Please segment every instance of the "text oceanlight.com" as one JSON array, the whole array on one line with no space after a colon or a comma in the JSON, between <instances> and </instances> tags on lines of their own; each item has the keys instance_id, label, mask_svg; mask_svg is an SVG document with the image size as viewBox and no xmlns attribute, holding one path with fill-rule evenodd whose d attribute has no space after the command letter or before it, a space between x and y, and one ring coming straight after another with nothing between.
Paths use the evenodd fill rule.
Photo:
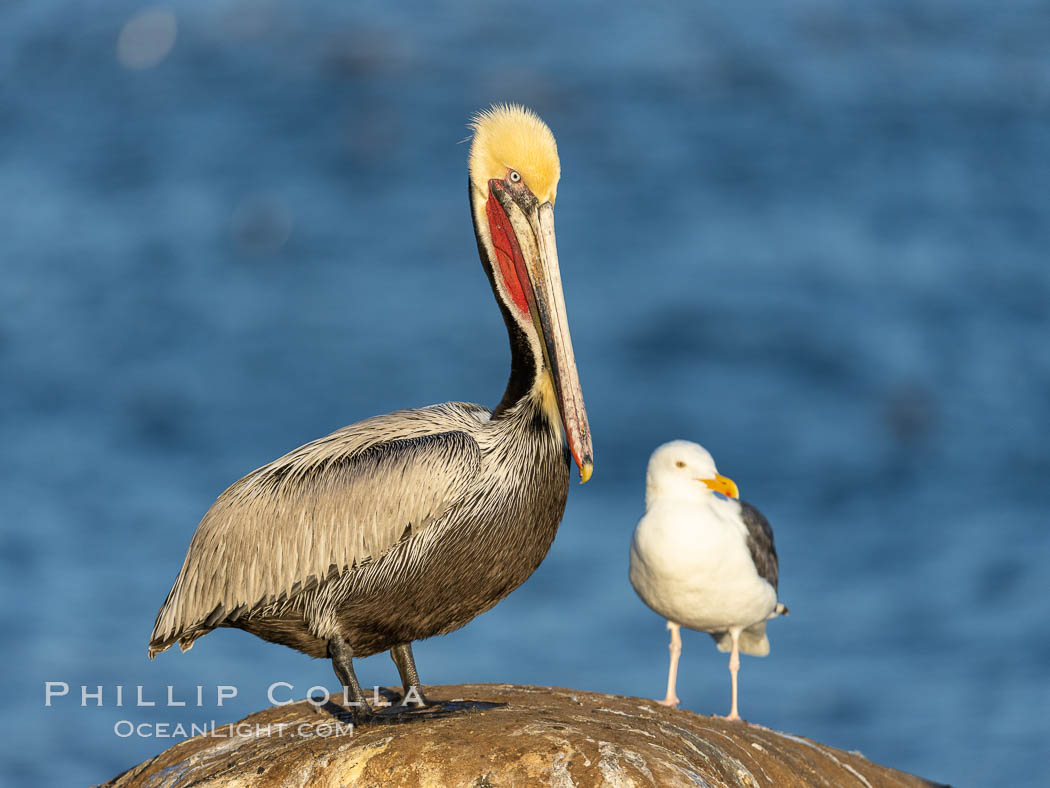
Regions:
<instances>
[{"instance_id":1,"label":"text oceanlight.com","mask_svg":"<svg viewBox=\"0 0 1050 788\"><path fill-rule=\"evenodd\" d=\"M256 724L248 723L216 724L215 720L208 723L134 723L129 720L121 720L114 724L114 732L118 737L127 738L134 736L141 738L186 738L202 735L218 738L237 738L280 737L292 735L302 738L327 738L333 736L353 735L354 726L352 722L329 721L317 723L282 723Z\"/></svg>"}]
</instances>

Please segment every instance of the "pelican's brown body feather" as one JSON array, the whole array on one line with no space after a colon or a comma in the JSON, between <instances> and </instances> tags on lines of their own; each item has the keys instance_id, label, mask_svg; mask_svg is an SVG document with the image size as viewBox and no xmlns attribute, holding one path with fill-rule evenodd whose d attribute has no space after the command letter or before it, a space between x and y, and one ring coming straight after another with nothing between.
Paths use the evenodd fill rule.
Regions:
<instances>
[{"instance_id":1,"label":"pelican's brown body feather","mask_svg":"<svg viewBox=\"0 0 1050 788\"><path fill-rule=\"evenodd\" d=\"M531 575L548 552L563 512L568 491L569 465L562 435L537 399L527 398L496 418L477 404L452 403L398 412L362 421L304 446L251 473L224 492L203 519L191 543L183 568L158 616L150 644L151 656L178 642L184 649L215 627L236 627L316 657L325 656L328 638L340 633L357 656L366 656L405 643L455 630L498 602Z\"/></svg>"}]
</instances>

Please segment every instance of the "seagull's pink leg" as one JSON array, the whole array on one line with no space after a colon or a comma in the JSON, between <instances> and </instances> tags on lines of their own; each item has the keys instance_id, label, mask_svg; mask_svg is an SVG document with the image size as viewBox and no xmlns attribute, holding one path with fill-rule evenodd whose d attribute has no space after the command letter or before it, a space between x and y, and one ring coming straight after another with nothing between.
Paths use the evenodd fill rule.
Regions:
<instances>
[{"instance_id":1,"label":"seagull's pink leg","mask_svg":"<svg viewBox=\"0 0 1050 788\"><path fill-rule=\"evenodd\" d=\"M741 718L738 712L738 703L737 699L738 691L738 671L740 666L739 651L739 642L740 630L736 629L731 629L730 634L732 641L732 649L729 663L729 667L731 674L732 696L730 713L724 719L739 721Z\"/></svg>"},{"instance_id":2,"label":"seagull's pink leg","mask_svg":"<svg viewBox=\"0 0 1050 788\"><path fill-rule=\"evenodd\" d=\"M669 621L666 626L671 632L671 639L669 647L670 653L670 660L666 698L658 702L662 704L676 709L680 702L676 695L676 679L679 659L682 649L679 625Z\"/></svg>"}]
</instances>

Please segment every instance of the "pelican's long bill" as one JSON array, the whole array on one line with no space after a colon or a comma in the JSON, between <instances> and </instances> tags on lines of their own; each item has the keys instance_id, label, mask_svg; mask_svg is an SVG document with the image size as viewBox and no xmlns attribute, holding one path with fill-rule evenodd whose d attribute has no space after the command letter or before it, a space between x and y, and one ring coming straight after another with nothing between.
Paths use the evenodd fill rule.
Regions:
<instances>
[{"instance_id":1,"label":"pelican's long bill","mask_svg":"<svg viewBox=\"0 0 1050 788\"><path fill-rule=\"evenodd\" d=\"M593 466L592 442L570 335L561 281L554 227L553 207L551 202L540 203L528 188L510 188L504 180L493 179L489 180L490 196L487 209L496 247L500 249L505 245L496 241L496 228L501 224L495 212L501 207L512 231L503 238L507 243L517 279L531 316L542 342L545 360L553 375L559 410L570 449L584 483L590 478Z\"/></svg>"}]
</instances>

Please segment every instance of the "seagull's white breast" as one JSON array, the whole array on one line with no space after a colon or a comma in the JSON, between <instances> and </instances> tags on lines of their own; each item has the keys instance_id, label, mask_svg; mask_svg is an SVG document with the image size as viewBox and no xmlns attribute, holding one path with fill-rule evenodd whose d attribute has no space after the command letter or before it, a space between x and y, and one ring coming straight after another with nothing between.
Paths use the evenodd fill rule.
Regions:
<instances>
[{"instance_id":1,"label":"seagull's white breast","mask_svg":"<svg viewBox=\"0 0 1050 788\"><path fill-rule=\"evenodd\" d=\"M675 499L654 501L636 529L631 548L630 580L640 597L655 611L671 621L695 630L716 632L735 627L745 628L765 619L776 607L776 590L757 574L746 541L747 535L738 504L708 495L705 500Z\"/></svg>"}]
</instances>

